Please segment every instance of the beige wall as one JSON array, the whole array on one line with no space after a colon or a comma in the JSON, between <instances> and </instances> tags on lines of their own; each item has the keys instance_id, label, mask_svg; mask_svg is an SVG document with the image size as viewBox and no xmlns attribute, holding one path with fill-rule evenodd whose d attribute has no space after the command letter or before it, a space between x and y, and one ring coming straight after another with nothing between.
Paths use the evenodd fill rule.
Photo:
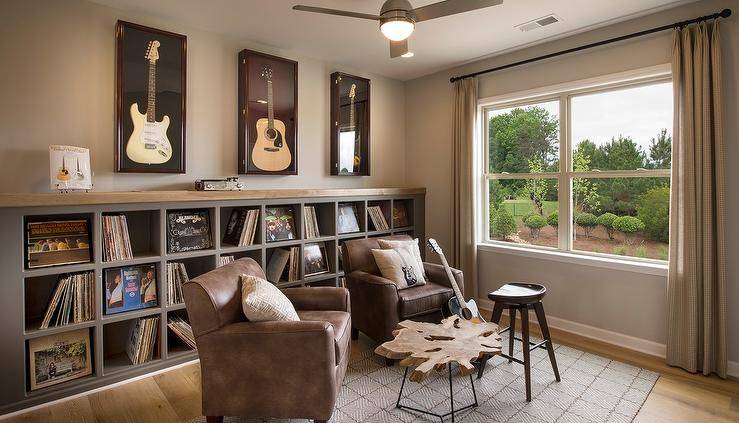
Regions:
<instances>
[{"instance_id":1,"label":"beige wall","mask_svg":"<svg viewBox=\"0 0 739 423\"><path fill-rule=\"evenodd\" d=\"M736 1L702 1L667 11L477 62L407 82L406 87L406 124L407 154L409 165L407 180L408 185L424 185L428 188L426 232L448 246L450 237L450 210L452 85L448 82L451 76L488 68L644 29L715 12L732 5L736 14L722 23L725 128L727 171L727 217L739 214L739 191L733 188L733 182L739 180L739 168L731 164L739 159L739 120L736 115L739 86L735 78L739 70L739 22L736 16L739 6ZM520 256L482 251L479 255L478 295L483 296L504 282L514 280L543 282L552 288L546 300L549 315L663 344L666 336L666 277L655 276L526 258ZM488 97L670 62L671 33L666 32L551 60L486 75L479 79L479 97ZM729 306L730 360L739 361L739 308ZM735 260L729 260L729 305L734 304L739 297L739 263ZM739 255L739 222L732 217L728 223L728 258Z\"/></svg>"},{"instance_id":2,"label":"beige wall","mask_svg":"<svg viewBox=\"0 0 739 423\"><path fill-rule=\"evenodd\" d=\"M80 0L2 0L3 24L0 28L0 90L3 100L0 105L0 154L3 163L0 173L0 192L48 192L48 144L69 144L90 147L95 187L99 191L180 188L189 187L196 178L236 175L237 171L237 54L241 49L251 48L299 60L299 104L298 109L299 175L278 177L252 176L242 178L249 187L360 187L401 186L405 184L404 111L404 86L402 82L297 56L293 54L187 27L152 17L130 15L114 9ZM114 119L114 73L115 23L117 18L188 35L187 116L187 175L119 174L113 173ZM329 74L337 69L372 78L372 176L361 178L329 177Z\"/></svg>"}]
</instances>

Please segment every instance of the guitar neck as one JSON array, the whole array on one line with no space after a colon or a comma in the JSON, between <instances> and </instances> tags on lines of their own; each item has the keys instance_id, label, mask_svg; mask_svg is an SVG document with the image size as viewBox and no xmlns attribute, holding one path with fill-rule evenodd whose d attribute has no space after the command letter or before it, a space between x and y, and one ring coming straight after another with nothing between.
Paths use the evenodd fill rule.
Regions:
<instances>
[{"instance_id":1,"label":"guitar neck","mask_svg":"<svg viewBox=\"0 0 739 423\"><path fill-rule=\"evenodd\" d=\"M271 80L267 80L267 93L268 123L268 128L273 129L274 127L274 118L273 95L273 85Z\"/></svg>"},{"instance_id":2,"label":"guitar neck","mask_svg":"<svg viewBox=\"0 0 739 423\"><path fill-rule=\"evenodd\" d=\"M148 83L147 96L147 122L155 122L156 93L156 62L150 60L149 65Z\"/></svg>"},{"instance_id":3,"label":"guitar neck","mask_svg":"<svg viewBox=\"0 0 739 423\"><path fill-rule=\"evenodd\" d=\"M354 104L354 98L353 96L350 100L350 107L349 126L350 130L354 130L355 129L355 125Z\"/></svg>"},{"instance_id":4,"label":"guitar neck","mask_svg":"<svg viewBox=\"0 0 739 423\"><path fill-rule=\"evenodd\" d=\"M464 303L464 297L458 285L451 269L443 253L439 253L441 260L453 289L456 297L458 298L460 303Z\"/></svg>"}]
</instances>

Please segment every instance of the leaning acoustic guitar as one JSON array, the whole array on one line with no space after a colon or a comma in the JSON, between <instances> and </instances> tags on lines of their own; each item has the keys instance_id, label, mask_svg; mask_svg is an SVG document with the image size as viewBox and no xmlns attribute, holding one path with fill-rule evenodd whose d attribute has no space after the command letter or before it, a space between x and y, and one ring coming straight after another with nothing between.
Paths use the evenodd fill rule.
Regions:
<instances>
[{"instance_id":1,"label":"leaning acoustic guitar","mask_svg":"<svg viewBox=\"0 0 739 423\"><path fill-rule=\"evenodd\" d=\"M449 300L448 305L450 312L459 316L464 319L479 322L485 321L481 315L474 299L465 302L464 297L457 283L455 278L442 250L438 244L433 238L428 238L428 244L432 251L439 255L455 295Z\"/></svg>"}]
</instances>

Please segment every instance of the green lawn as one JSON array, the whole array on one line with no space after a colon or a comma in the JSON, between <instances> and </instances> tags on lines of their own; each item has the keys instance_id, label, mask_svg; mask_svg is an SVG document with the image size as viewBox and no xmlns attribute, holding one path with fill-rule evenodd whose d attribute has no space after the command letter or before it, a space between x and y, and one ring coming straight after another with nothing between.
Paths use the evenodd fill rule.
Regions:
<instances>
[{"instance_id":1,"label":"green lawn","mask_svg":"<svg viewBox=\"0 0 739 423\"><path fill-rule=\"evenodd\" d=\"M520 225L522 217L530 213L535 211L535 207L531 201L526 199L519 199L515 200L505 200L502 205L515 217L518 224ZM544 217L546 217L553 212L558 210L558 202L554 201L543 201Z\"/></svg>"}]
</instances>

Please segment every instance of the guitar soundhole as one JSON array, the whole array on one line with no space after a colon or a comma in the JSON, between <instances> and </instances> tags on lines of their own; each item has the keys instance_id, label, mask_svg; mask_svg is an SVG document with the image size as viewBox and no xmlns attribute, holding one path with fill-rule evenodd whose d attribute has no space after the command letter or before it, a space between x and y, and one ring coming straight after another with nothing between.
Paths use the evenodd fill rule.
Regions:
<instances>
[{"instance_id":1,"label":"guitar soundhole","mask_svg":"<svg viewBox=\"0 0 739 423\"><path fill-rule=\"evenodd\" d=\"M273 141L276 139L278 132L273 128L267 128L265 132L266 137L271 141Z\"/></svg>"}]
</instances>

